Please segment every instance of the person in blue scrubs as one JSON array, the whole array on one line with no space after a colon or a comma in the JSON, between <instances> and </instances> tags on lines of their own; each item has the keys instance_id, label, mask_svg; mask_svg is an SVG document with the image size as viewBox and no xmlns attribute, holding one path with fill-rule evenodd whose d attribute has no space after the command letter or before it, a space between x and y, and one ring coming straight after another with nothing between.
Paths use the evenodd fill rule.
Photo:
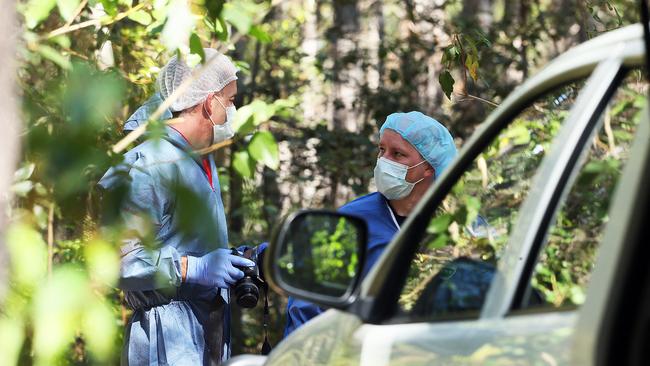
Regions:
<instances>
[{"instance_id":1,"label":"person in blue scrubs","mask_svg":"<svg viewBox=\"0 0 650 366\"><path fill-rule=\"evenodd\" d=\"M452 137L448 130L436 120L419 112L414 111L406 113L394 113L388 116L380 131L380 138L378 146L378 159L374 171L374 175L377 192L363 196L340 207L340 212L358 216L366 220L368 227L368 240L366 248L366 260L362 275L364 277L374 265L394 236L400 229L401 225L438 176L444 171L458 153ZM287 322L284 333L285 337L306 322L324 311L317 306L299 299L289 298L287 308Z\"/></svg>"},{"instance_id":2,"label":"person in blue scrubs","mask_svg":"<svg viewBox=\"0 0 650 366\"><path fill-rule=\"evenodd\" d=\"M148 139L126 153L121 164L109 170L99 182L107 198L115 191L126 192L119 209L121 222L130 234L121 247L120 287L133 314L127 326L121 364L126 365L217 365L230 357L230 288L244 273L235 266L253 266L254 262L233 254L229 248L227 226L215 161L211 154L199 155L196 151L224 141L233 136L232 123L235 111L233 101L237 91L237 70L231 60L213 49L205 49L206 64L190 67L175 55L161 71L158 81L158 92L127 120L124 130L129 131L143 124L158 105L171 96L199 66L202 70L163 114L162 119L177 118L173 124L166 124L161 139ZM198 213L199 217L187 217L190 212ZM154 238L145 243L145 238Z\"/></svg>"}]
</instances>

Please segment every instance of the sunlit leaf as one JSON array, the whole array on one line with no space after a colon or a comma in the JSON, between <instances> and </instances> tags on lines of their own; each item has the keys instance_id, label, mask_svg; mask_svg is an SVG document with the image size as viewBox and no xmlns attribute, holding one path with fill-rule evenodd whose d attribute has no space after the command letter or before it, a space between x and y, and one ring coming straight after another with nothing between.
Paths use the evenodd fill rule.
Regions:
<instances>
[{"instance_id":1,"label":"sunlit leaf","mask_svg":"<svg viewBox=\"0 0 650 366\"><path fill-rule=\"evenodd\" d=\"M477 56L476 56L472 54L468 54L465 62L465 66L470 74L471 78L476 81L478 78L478 65L479 67Z\"/></svg>"},{"instance_id":2,"label":"sunlit leaf","mask_svg":"<svg viewBox=\"0 0 650 366\"><path fill-rule=\"evenodd\" d=\"M152 21L153 20L151 15L147 12L143 10L138 10L128 15L128 18L136 22L145 26L148 26Z\"/></svg>"},{"instance_id":3,"label":"sunlit leaf","mask_svg":"<svg viewBox=\"0 0 650 366\"><path fill-rule=\"evenodd\" d=\"M117 333L117 326L115 317L108 305L98 298L94 298L89 305L85 307L82 322L82 331L89 351L99 360L105 360L109 358L114 351L114 339Z\"/></svg>"},{"instance_id":4,"label":"sunlit leaf","mask_svg":"<svg viewBox=\"0 0 650 366\"><path fill-rule=\"evenodd\" d=\"M173 0L173 1L168 8L167 21L161 34L161 41L168 51L174 51L180 48L188 47L189 40L194 24L194 18L187 2L183 0Z\"/></svg>"},{"instance_id":5,"label":"sunlit leaf","mask_svg":"<svg viewBox=\"0 0 650 366\"><path fill-rule=\"evenodd\" d=\"M23 12L25 18L25 22L28 28L31 29L35 28L40 22L47 18L52 10L56 4L56 0L30 0L27 4Z\"/></svg>"},{"instance_id":6,"label":"sunlit leaf","mask_svg":"<svg viewBox=\"0 0 650 366\"><path fill-rule=\"evenodd\" d=\"M34 187L34 183L29 180L25 180L27 181L23 181L13 184L11 187L11 191L15 194L21 197L24 197L28 195Z\"/></svg>"},{"instance_id":7,"label":"sunlit leaf","mask_svg":"<svg viewBox=\"0 0 650 366\"><path fill-rule=\"evenodd\" d=\"M431 220L427 228L427 233L442 233L446 232L449 225L452 219L452 216L448 214L443 214L437 216Z\"/></svg>"},{"instance_id":8,"label":"sunlit leaf","mask_svg":"<svg viewBox=\"0 0 650 366\"><path fill-rule=\"evenodd\" d=\"M81 1L82 0L56 0L58 7L59 12L65 21L70 21L75 15L75 11L78 7Z\"/></svg>"},{"instance_id":9,"label":"sunlit leaf","mask_svg":"<svg viewBox=\"0 0 650 366\"><path fill-rule=\"evenodd\" d=\"M49 46L40 44L37 48L37 52L41 54L44 57L50 60L59 66L63 69L68 70L72 69L72 65L70 61L68 56L65 56L55 49Z\"/></svg>"},{"instance_id":10,"label":"sunlit leaf","mask_svg":"<svg viewBox=\"0 0 650 366\"><path fill-rule=\"evenodd\" d=\"M271 38L269 34L261 29L259 26L255 25L250 28L249 34L253 37L257 39L261 42L263 43L267 43L271 41Z\"/></svg>"},{"instance_id":11,"label":"sunlit leaf","mask_svg":"<svg viewBox=\"0 0 650 366\"><path fill-rule=\"evenodd\" d=\"M48 212L43 206L39 205L34 205L33 209L33 213L36 220L36 222L38 226L41 230L45 229L47 227L48 219Z\"/></svg>"},{"instance_id":12,"label":"sunlit leaf","mask_svg":"<svg viewBox=\"0 0 650 366\"><path fill-rule=\"evenodd\" d=\"M120 260L118 254L118 250L106 242L101 240L93 240L85 246L84 250L88 271L92 279L106 285L115 286L119 276Z\"/></svg>"},{"instance_id":13,"label":"sunlit leaf","mask_svg":"<svg viewBox=\"0 0 650 366\"><path fill-rule=\"evenodd\" d=\"M41 281L45 276L47 267L47 246L40 234L25 224L15 224L8 229L7 236L7 244L11 257L11 267L12 279L18 283L30 287L32 287Z\"/></svg>"},{"instance_id":14,"label":"sunlit leaf","mask_svg":"<svg viewBox=\"0 0 650 366\"><path fill-rule=\"evenodd\" d=\"M444 247L450 242L449 238L450 239L448 235L444 233L441 233L436 236L436 238L426 246L430 249L439 249Z\"/></svg>"},{"instance_id":15,"label":"sunlit leaf","mask_svg":"<svg viewBox=\"0 0 650 366\"><path fill-rule=\"evenodd\" d=\"M251 132L262 123L266 122L271 119L274 115L277 107L273 104L268 104L260 100L256 100L251 103L238 109L233 124L234 130L241 134L246 134Z\"/></svg>"},{"instance_id":16,"label":"sunlit leaf","mask_svg":"<svg viewBox=\"0 0 650 366\"><path fill-rule=\"evenodd\" d=\"M71 41L69 37L65 35L58 35L60 36L53 37L48 40L58 45L63 48L70 48L71 46Z\"/></svg>"},{"instance_id":17,"label":"sunlit leaf","mask_svg":"<svg viewBox=\"0 0 650 366\"><path fill-rule=\"evenodd\" d=\"M92 297L87 279L82 271L72 265L56 268L51 279L45 283L37 292L34 299L34 331L33 348L39 364L52 364L57 355L64 351L73 340L82 318L82 313Z\"/></svg>"},{"instance_id":18,"label":"sunlit leaf","mask_svg":"<svg viewBox=\"0 0 650 366\"><path fill-rule=\"evenodd\" d=\"M233 167L242 177L247 178L251 178L253 175L255 169L255 165L249 155L247 151L239 151L234 154L233 161Z\"/></svg>"},{"instance_id":19,"label":"sunlit leaf","mask_svg":"<svg viewBox=\"0 0 650 366\"><path fill-rule=\"evenodd\" d=\"M475 197L471 196L465 196L465 206L467 210L467 216L465 224L469 226L475 221L477 217L481 207L481 203L479 199Z\"/></svg>"},{"instance_id":20,"label":"sunlit leaf","mask_svg":"<svg viewBox=\"0 0 650 366\"><path fill-rule=\"evenodd\" d=\"M22 318L16 317L6 317L0 314L0 353L2 356L3 364L8 365L18 365L18 361L20 350L24 340L24 323Z\"/></svg>"},{"instance_id":21,"label":"sunlit leaf","mask_svg":"<svg viewBox=\"0 0 650 366\"><path fill-rule=\"evenodd\" d=\"M252 25L252 20L250 16L240 2L238 1L233 3L228 3L224 5L222 13L225 20L234 25L240 33L247 34Z\"/></svg>"},{"instance_id":22,"label":"sunlit leaf","mask_svg":"<svg viewBox=\"0 0 650 366\"><path fill-rule=\"evenodd\" d=\"M118 1L116 0L100 0L104 10L108 15L113 16L117 15L118 9Z\"/></svg>"},{"instance_id":23,"label":"sunlit leaf","mask_svg":"<svg viewBox=\"0 0 650 366\"><path fill-rule=\"evenodd\" d=\"M14 182L17 182L25 180L30 178L33 173L35 169L35 164L31 163L26 163L28 164L25 164L14 173Z\"/></svg>"},{"instance_id":24,"label":"sunlit leaf","mask_svg":"<svg viewBox=\"0 0 650 366\"><path fill-rule=\"evenodd\" d=\"M215 23L215 27L214 27L216 35L218 39L224 42L228 40L229 34L228 28L222 16L221 16L216 19Z\"/></svg>"},{"instance_id":25,"label":"sunlit leaf","mask_svg":"<svg viewBox=\"0 0 650 366\"><path fill-rule=\"evenodd\" d=\"M279 165L279 153L277 144L275 139L271 133L267 131L260 131L255 134L249 144L248 149L250 156L257 161L261 162L268 167L272 169L277 169Z\"/></svg>"}]
</instances>

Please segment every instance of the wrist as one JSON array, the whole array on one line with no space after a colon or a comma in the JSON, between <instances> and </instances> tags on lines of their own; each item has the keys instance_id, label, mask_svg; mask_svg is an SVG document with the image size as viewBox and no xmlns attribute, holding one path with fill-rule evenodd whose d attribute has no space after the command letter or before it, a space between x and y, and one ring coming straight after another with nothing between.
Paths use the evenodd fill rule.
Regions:
<instances>
[{"instance_id":1,"label":"wrist","mask_svg":"<svg viewBox=\"0 0 650 366\"><path fill-rule=\"evenodd\" d=\"M185 276L183 280L183 282L191 283L192 282L197 278L198 272L199 258L192 256L187 256L183 257L185 258L186 266Z\"/></svg>"},{"instance_id":2,"label":"wrist","mask_svg":"<svg viewBox=\"0 0 650 366\"><path fill-rule=\"evenodd\" d=\"M182 256L181 259L181 282L184 283L187 281L187 256Z\"/></svg>"}]
</instances>

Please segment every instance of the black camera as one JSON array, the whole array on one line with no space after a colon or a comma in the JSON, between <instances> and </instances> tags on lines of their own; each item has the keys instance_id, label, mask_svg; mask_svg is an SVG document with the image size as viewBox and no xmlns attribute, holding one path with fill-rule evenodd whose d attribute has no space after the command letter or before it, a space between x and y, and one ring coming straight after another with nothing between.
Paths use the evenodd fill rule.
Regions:
<instances>
[{"instance_id":1,"label":"black camera","mask_svg":"<svg viewBox=\"0 0 650 366\"><path fill-rule=\"evenodd\" d=\"M232 250L232 254L249 259L256 263L256 265L248 267L242 266L234 266L244 272L244 277L237 281L233 287L234 295L238 305L244 308L252 308L256 306L260 295L260 290L265 284L263 278L260 274L260 270L258 264L258 257L257 248L249 249L242 254L233 248Z\"/></svg>"}]
</instances>

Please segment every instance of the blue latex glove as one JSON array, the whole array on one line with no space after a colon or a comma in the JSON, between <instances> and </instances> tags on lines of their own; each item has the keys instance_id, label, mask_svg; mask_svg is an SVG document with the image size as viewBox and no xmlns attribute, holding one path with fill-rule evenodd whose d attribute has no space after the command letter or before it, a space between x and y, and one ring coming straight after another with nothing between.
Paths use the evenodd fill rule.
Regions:
<instances>
[{"instance_id":1,"label":"blue latex glove","mask_svg":"<svg viewBox=\"0 0 650 366\"><path fill-rule=\"evenodd\" d=\"M228 288L244 276L242 271L234 266L243 266L247 267L256 265L254 262L248 259L231 254L230 249L221 248L213 251L200 257L187 256L187 263L186 282L200 284L200 285L223 288Z\"/></svg>"}]
</instances>

